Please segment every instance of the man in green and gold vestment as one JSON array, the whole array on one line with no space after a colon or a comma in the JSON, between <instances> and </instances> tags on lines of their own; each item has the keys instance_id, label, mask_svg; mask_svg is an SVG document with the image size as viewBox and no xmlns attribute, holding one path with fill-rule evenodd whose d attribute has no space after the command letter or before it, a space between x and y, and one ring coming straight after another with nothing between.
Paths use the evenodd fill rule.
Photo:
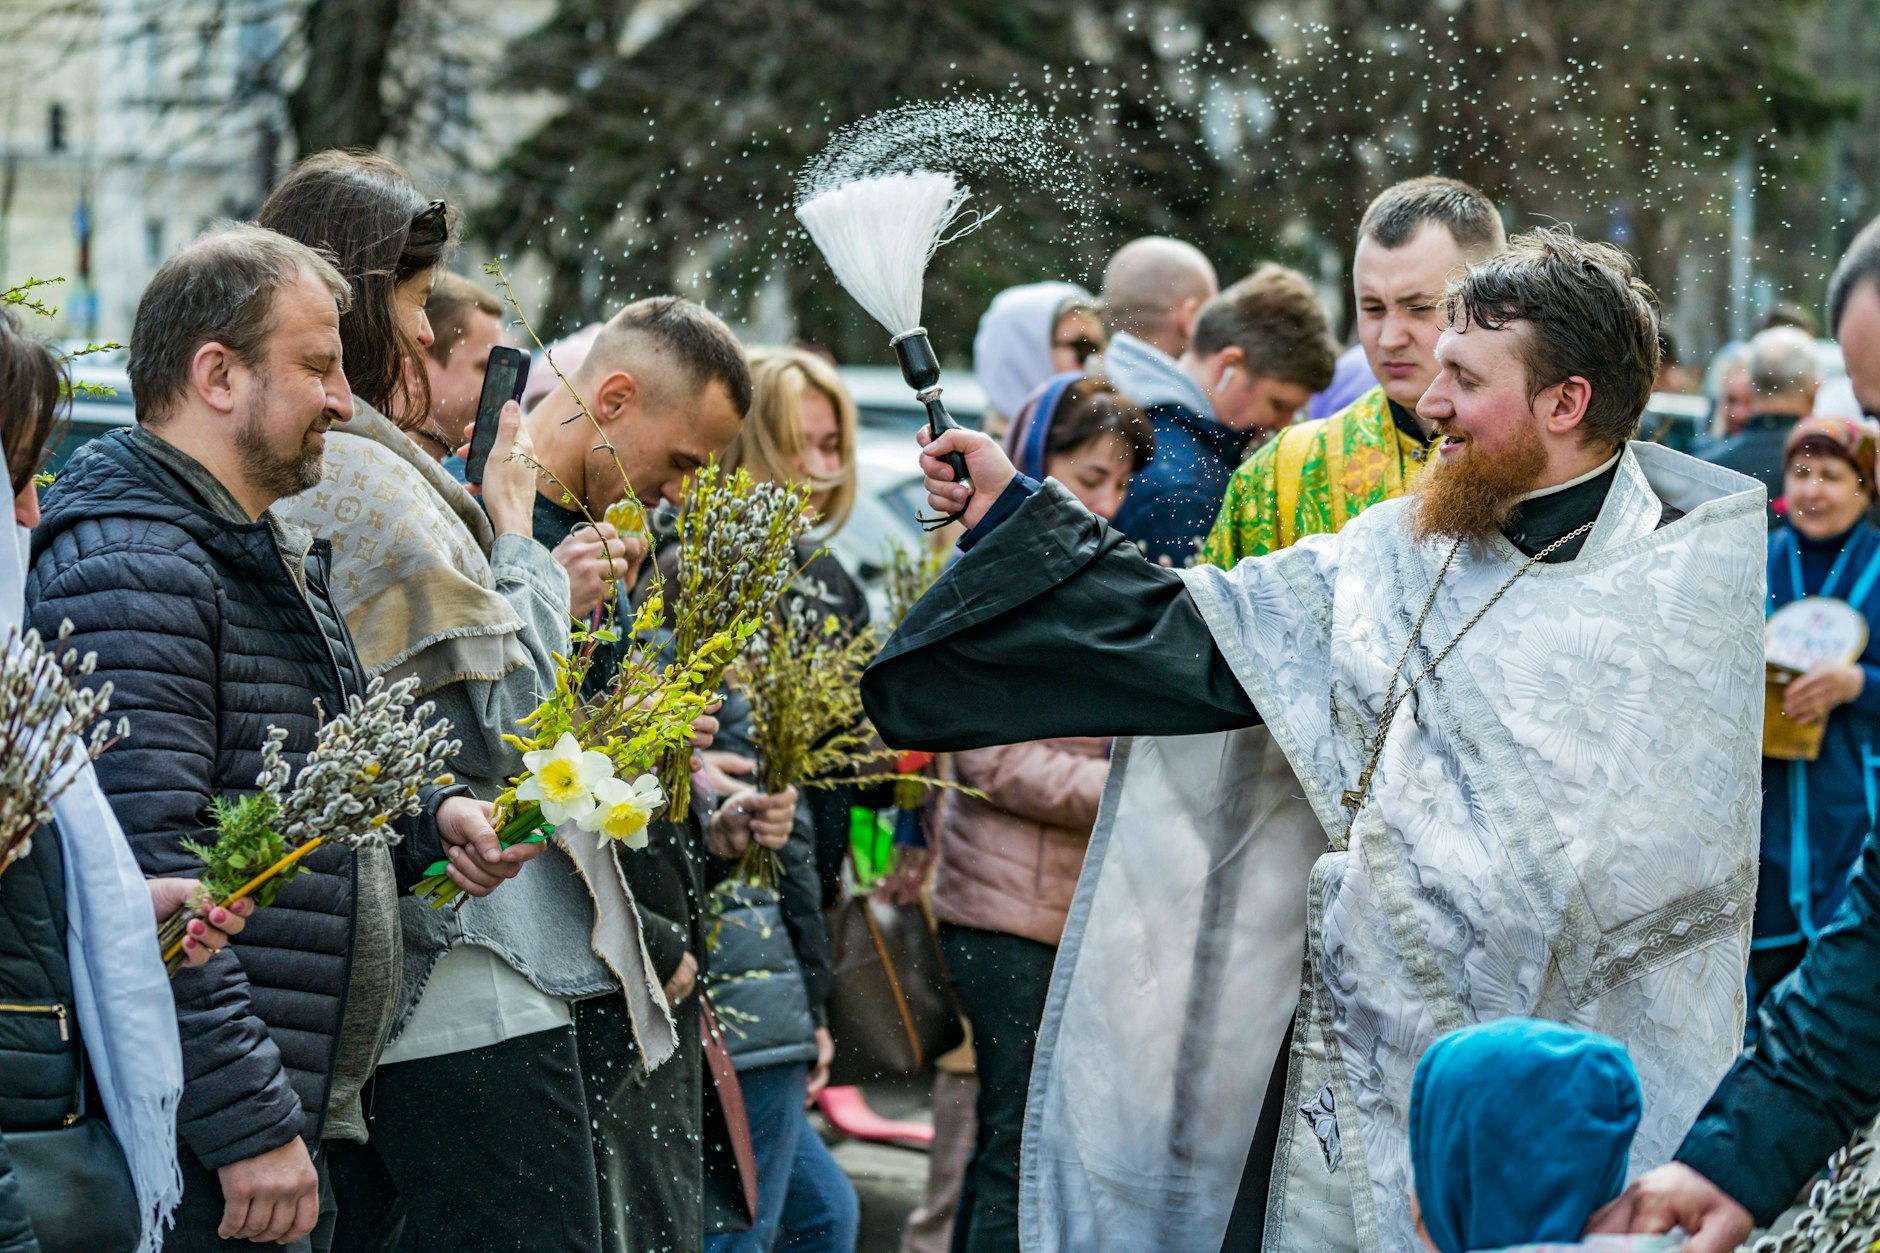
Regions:
<instances>
[{"instance_id":1,"label":"man in green and gold vestment","mask_svg":"<svg viewBox=\"0 0 1880 1253\"><path fill-rule=\"evenodd\" d=\"M1202 550L1205 561L1228 569L1242 559L1289 547L1304 535L1335 532L1367 507L1405 494L1421 470L1427 450L1427 432L1415 415L1416 404L1437 373L1433 349L1444 327L1440 306L1446 280L1464 264L1500 250L1506 242L1495 204L1472 187L1452 179L1425 176L1389 187L1369 206L1361 222L1353 267L1359 341L1379 385L1333 416L1285 428L1237 469L1228 487L1222 510Z\"/></svg>"}]
</instances>

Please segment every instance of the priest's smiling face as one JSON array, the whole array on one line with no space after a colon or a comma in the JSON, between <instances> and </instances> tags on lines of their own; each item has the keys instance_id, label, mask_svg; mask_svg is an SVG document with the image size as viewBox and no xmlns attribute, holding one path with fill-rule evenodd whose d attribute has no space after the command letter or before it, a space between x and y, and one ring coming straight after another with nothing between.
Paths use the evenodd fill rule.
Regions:
<instances>
[{"instance_id":1,"label":"priest's smiling face","mask_svg":"<svg viewBox=\"0 0 1880 1253\"><path fill-rule=\"evenodd\" d=\"M1515 321L1493 329L1478 322L1445 330L1436 345L1437 376L1419 402L1418 417L1433 426L1437 457L1415 485L1413 524L1420 537L1480 538L1508 524L1523 495L1548 485L1553 441L1562 414L1562 389L1585 391L1585 382L1577 378L1531 393L1530 373L1525 350L1529 326ZM1577 444L1577 417L1567 425L1566 440ZM1577 401L1584 412L1584 395Z\"/></svg>"}]
</instances>

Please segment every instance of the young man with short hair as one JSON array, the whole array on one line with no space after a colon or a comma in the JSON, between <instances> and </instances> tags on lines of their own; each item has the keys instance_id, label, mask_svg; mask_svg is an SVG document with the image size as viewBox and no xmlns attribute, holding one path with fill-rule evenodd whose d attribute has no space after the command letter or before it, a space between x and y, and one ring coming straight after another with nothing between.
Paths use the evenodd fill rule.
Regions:
<instances>
[{"instance_id":1,"label":"young man with short hair","mask_svg":"<svg viewBox=\"0 0 1880 1253\"><path fill-rule=\"evenodd\" d=\"M447 272L439 274L426 304L426 315L435 337L423 356L433 406L429 421L410 429L409 434L462 481L462 463L454 455L476 413L490 352L505 341L501 304L494 295L465 277Z\"/></svg>"},{"instance_id":2,"label":"young man with short hair","mask_svg":"<svg viewBox=\"0 0 1880 1253\"><path fill-rule=\"evenodd\" d=\"M1399 496L1411 488L1428 457L1428 425L1416 417L1416 404L1437 373L1434 348L1445 326L1440 303L1446 282L1465 265L1500 250L1506 242L1496 205L1472 187L1449 178L1421 177L1393 185L1372 202L1361 221L1352 270L1358 337L1377 386L1332 417L1293 425L1258 450L1235 473L1203 550L1206 561L1221 566L1288 546L1303 536L1336 530L1369 506Z\"/></svg>"},{"instance_id":3,"label":"young man with short hair","mask_svg":"<svg viewBox=\"0 0 1880 1253\"><path fill-rule=\"evenodd\" d=\"M93 681L113 684L113 714L128 718L131 736L97 761L96 772L147 875L195 874L201 864L184 844L214 840L210 804L254 790L266 730L286 730L283 758L296 767L312 747L318 724L366 686L346 627L327 590L327 549L271 514L270 505L321 482L326 431L352 418L352 397L342 368L338 310L351 291L329 262L307 246L254 226L216 228L174 255L153 277L138 307L128 366L139 425L101 437L76 453L49 494L34 539L27 595L29 622L49 637L69 620L73 649L97 655ZM537 848L502 850L489 823L490 806L452 789L432 790L422 819L401 821L405 839L391 849L321 848L221 956L174 979L187 1080L178 1119L185 1192L167 1247L188 1251L263 1242L324 1249L332 1218L319 1143L330 1109L357 1102L390 1020L398 949L397 893L447 854L452 878L476 896L516 873Z\"/></svg>"},{"instance_id":4,"label":"young man with short hair","mask_svg":"<svg viewBox=\"0 0 1880 1253\"><path fill-rule=\"evenodd\" d=\"M535 511L535 536L563 555L615 533L608 524L588 525L629 493L645 506L678 501L684 476L723 455L740 430L752 399L752 382L742 347L718 318L694 302L664 296L631 303L603 326L582 360L558 362L593 417L583 415L570 389L557 382L524 419L543 473ZM637 905L647 952L672 1004L679 1041L677 1053L646 1075L618 997L576 1003L577 1035L595 1126L605 1248L615 1251L702 1248L702 1152L704 1081L697 986L706 954L703 891L698 864L708 806L702 796L684 825L661 819L650 827L648 847L619 858ZM629 584L646 552L647 537L631 537L621 576ZM604 681L614 673L614 649L601 644L591 680Z\"/></svg>"}]
</instances>

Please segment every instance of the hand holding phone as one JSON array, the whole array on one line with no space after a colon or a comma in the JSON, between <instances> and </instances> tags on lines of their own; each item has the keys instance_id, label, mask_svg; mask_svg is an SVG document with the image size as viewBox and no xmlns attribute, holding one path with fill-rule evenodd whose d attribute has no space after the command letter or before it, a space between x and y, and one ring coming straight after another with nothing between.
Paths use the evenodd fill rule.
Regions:
<instances>
[{"instance_id":1,"label":"hand holding phone","mask_svg":"<svg viewBox=\"0 0 1880 1253\"><path fill-rule=\"evenodd\" d=\"M465 469L465 479L471 483L482 484L490 452L495 442L503 406L512 399L519 402L527 381L530 359L526 354L512 347L498 345L490 351L478 404Z\"/></svg>"}]
</instances>

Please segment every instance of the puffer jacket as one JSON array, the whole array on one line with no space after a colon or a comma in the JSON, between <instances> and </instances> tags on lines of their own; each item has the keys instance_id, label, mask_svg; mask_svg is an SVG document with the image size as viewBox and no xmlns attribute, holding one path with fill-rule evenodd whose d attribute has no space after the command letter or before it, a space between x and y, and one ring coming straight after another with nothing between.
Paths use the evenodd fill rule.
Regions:
<instances>
[{"instance_id":1,"label":"puffer jacket","mask_svg":"<svg viewBox=\"0 0 1880 1253\"><path fill-rule=\"evenodd\" d=\"M1771 1223L1825 1165L1828 1157L1880 1111L1880 931L1880 842L1871 831L1842 907L1795 972L1762 1003L1757 1045L1742 1055L1713 1094L1676 1155L1745 1206L1762 1227Z\"/></svg>"},{"instance_id":2,"label":"puffer jacket","mask_svg":"<svg viewBox=\"0 0 1880 1253\"><path fill-rule=\"evenodd\" d=\"M986 799L951 792L940 801L939 862L931 898L937 919L957 925L1012 934L1053 946L1060 942L1108 773L1108 739L1066 737L962 752L953 758L957 781L985 793Z\"/></svg>"},{"instance_id":3,"label":"puffer jacket","mask_svg":"<svg viewBox=\"0 0 1880 1253\"><path fill-rule=\"evenodd\" d=\"M38 1253L38 1244L3 1141L5 1133L58 1128L73 1110L80 1076L73 991L65 944L66 906L58 835L48 826L33 839L32 851L0 873L0 1253Z\"/></svg>"},{"instance_id":4,"label":"puffer jacket","mask_svg":"<svg viewBox=\"0 0 1880 1253\"><path fill-rule=\"evenodd\" d=\"M57 831L48 824L33 838L31 853L14 861L0 877L0 1133L57 1128L73 1110L79 1075L73 985L66 949L67 914L61 851Z\"/></svg>"},{"instance_id":5,"label":"puffer jacket","mask_svg":"<svg viewBox=\"0 0 1880 1253\"><path fill-rule=\"evenodd\" d=\"M724 1030L727 1048L738 1071L802 1062L816 1061L815 1029L822 1023L822 1008L832 984L813 842L802 808L795 829L779 855L783 875L775 889L736 885L733 904L722 898L709 949L706 984Z\"/></svg>"},{"instance_id":6,"label":"puffer jacket","mask_svg":"<svg viewBox=\"0 0 1880 1253\"><path fill-rule=\"evenodd\" d=\"M799 802L792 835L778 854L782 875L774 889L735 885L727 896L721 888L713 903L717 911L708 943L705 982L725 1033L727 1049L738 1071L816 1060L815 1030L824 1024L823 1009L833 984L812 811L808 798ZM723 750L754 758L748 697L734 689L726 693L716 745ZM734 864L708 855L705 870L715 883L732 875Z\"/></svg>"},{"instance_id":7,"label":"puffer jacket","mask_svg":"<svg viewBox=\"0 0 1880 1253\"><path fill-rule=\"evenodd\" d=\"M313 745L321 708L334 712L363 683L343 621L326 593L326 548L316 542L300 564L298 583L269 522L228 522L120 430L94 441L76 453L45 500L42 524L34 532L26 593L28 622L48 637L70 620L72 648L97 654L93 681L113 683L112 715L129 719L130 736L97 759L96 774L146 875L194 876L201 865L181 844L213 838L206 811L212 798L254 791L264 736L271 725L288 732L283 758L296 767ZM178 1134L209 1170L248 1158L300 1137L317 1147L352 964L357 855L342 847L323 847L302 860L303 869L225 954L174 978L185 1075ZM400 824L405 837L392 856L400 883L413 883L441 852L430 818Z\"/></svg>"}]
</instances>

